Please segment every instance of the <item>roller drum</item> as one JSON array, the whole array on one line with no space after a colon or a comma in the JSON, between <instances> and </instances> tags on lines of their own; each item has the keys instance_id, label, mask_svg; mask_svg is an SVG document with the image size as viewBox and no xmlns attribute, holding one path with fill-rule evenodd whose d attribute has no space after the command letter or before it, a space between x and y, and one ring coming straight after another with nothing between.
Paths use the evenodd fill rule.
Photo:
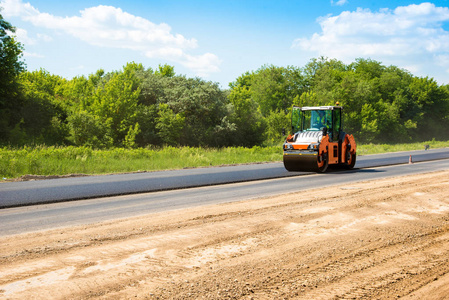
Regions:
<instances>
[{"instance_id":1,"label":"roller drum","mask_svg":"<svg viewBox=\"0 0 449 300\"><path fill-rule=\"evenodd\" d=\"M285 168L289 171L293 171L316 172L320 172L320 168L318 166L317 155L316 153L308 154L297 154L287 153L289 154L284 153L283 160Z\"/></svg>"}]
</instances>

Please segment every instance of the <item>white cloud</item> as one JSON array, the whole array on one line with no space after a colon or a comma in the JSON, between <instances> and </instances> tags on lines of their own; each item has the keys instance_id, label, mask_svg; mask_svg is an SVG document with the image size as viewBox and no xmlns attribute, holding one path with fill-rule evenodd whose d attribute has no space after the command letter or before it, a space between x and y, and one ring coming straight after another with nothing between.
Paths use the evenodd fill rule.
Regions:
<instances>
[{"instance_id":1,"label":"white cloud","mask_svg":"<svg viewBox=\"0 0 449 300\"><path fill-rule=\"evenodd\" d=\"M19 42L23 44L32 45L36 44L36 39L32 38L28 36L28 32L26 30L19 28L17 28L15 32L16 33L13 33Z\"/></svg>"},{"instance_id":2,"label":"white cloud","mask_svg":"<svg viewBox=\"0 0 449 300\"><path fill-rule=\"evenodd\" d=\"M322 56L339 59L347 63L359 57L375 59L386 64L393 64L404 68L409 67L410 71L415 70L423 76L437 77L438 73L442 74L440 80L449 83L449 60L440 60L442 56L446 57L449 52L449 32L444 30L442 24L449 21L449 7L437 7L431 3L423 3L419 5L400 6L393 10L389 9L382 9L377 12L359 8L355 11L344 11L340 15L322 17L317 20L321 27L322 31L314 34L309 38L299 38L294 41L292 47L296 49L307 51L317 56Z\"/></svg>"},{"instance_id":3,"label":"white cloud","mask_svg":"<svg viewBox=\"0 0 449 300\"><path fill-rule=\"evenodd\" d=\"M334 0L331 0L331 5L340 6L342 6L348 3L348 1L346 0L339 0L335 2Z\"/></svg>"},{"instance_id":4,"label":"white cloud","mask_svg":"<svg viewBox=\"0 0 449 300\"><path fill-rule=\"evenodd\" d=\"M37 53L32 53L25 51L24 50L23 54L25 58L28 57L39 58L43 58L46 57L42 55Z\"/></svg>"},{"instance_id":5,"label":"white cloud","mask_svg":"<svg viewBox=\"0 0 449 300\"><path fill-rule=\"evenodd\" d=\"M38 41L43 41L48 42L53 40L50 36L42 34L37 34L36 37L30 37L27 30L26 30L22 28L16 28L15 32L10 34L15 36L19 42L25 45L33 45L37 44Z\"/></svg>"},{"instance_id":6,"label":"white cloud","mask_svg":"<svg viewBox=\"0 0 449 300\"><path fill-rule=\"evenodd\" d=\"M40 40L42 40L46 42L49 42L53 40L53 38L47 35L43 34L37 34L37 38Z\"/></svg>"},{"instance_id":7,"label":"white cloud","mask_svg":"<svg viewBox=\"0 0 449 300\"><path fill-rule=\"evenodd\" d=\"M134 51L138 51L150 57L171 60L179 63L189 68L201 76L206 76L211 73L219 70L220 61L216 55L207 53L195 56L188 54L188 51L198 47L197 39L186 39L183 35L172 33L169 25L162 23L157 25L146 19L128 13L119 8L102 5L85 9L81 11L79 16L61 17L41 12L28 3L24 3L20 0L2 0L1 5L4 9L3 14L7 17L19 17L24 21L31 22L34 26L64 32L89 44L102 47L130 49ZM196 60L200 65L191 63Z\"/></svg>"},{"instance_id":8,"label":"white cloud","mask_svg":"<svg viewBox=\"0 0 449 300\"><path fill-rule=\"evenodd\" d=\"M197 56L187 55L185 56L185 60L183 63L184 66L188 68L195 69L198 75L200 76L204 76L210 71L214 72L218 72L219 70L218 66L221 62L216 55L209 53L208 53L201 55ZM211 66L213 66L212 70Z\"/></svg>"}]
</instances>

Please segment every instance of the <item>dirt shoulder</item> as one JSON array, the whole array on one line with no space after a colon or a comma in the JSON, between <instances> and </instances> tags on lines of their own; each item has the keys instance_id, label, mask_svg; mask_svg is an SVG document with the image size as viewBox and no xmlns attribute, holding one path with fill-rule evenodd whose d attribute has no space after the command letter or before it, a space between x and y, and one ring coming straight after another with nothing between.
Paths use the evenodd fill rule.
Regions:
<instances>
[{"instance_id":1,"label":"dirt shoulder","mask_svg":"<svg viewBox=\"0 0 449 300\"><path fill-rule=\"evenodd\" d=\"M289 194L268 198L153 214L124 220L31 233L0 238L0 299L23 299L30 298L53 299L119 298L170 299L224 298L233 299L319 299L346 298L387 299L403 297L407 299L445 299L449 292L449 171L372 181Z\"/></svg>"}]
</instances>

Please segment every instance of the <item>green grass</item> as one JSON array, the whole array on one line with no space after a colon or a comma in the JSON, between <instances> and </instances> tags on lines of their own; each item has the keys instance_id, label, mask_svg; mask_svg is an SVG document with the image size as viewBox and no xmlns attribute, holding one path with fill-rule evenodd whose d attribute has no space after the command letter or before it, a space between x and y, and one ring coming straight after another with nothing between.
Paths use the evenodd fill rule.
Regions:
<instances>
[{"instance_id":1,"label":"green grass","mask_svg":"<svg viewBox=\"0 0 449 300\"><path fill-rule=\"evenodd\" d=\"M200 167L239 164L261 162L282 161L282 149L281 144L277 146L247 148L239 147L234 147L219 149L209 149L186 147L167 147L155 149L150 148L128 149L119 148L104 150L97 150L86 147L53 147L41 146L16 149L5 147L0 149L0 181L18 177L29 174L34 175L100 174L118 173L144 171L151 171ZM429 144L431 149L449 147L449 142L430 141L421 143L403 144L374 144L358 145L357 150L358 155L364 155L391 152L417 150L423 150L425 144Z\"/></svg>"},{"instance_id":2,"label":"green grass","mask_svg":"<svg viewBox=\"0 0 449 300\"><path fill-rule=\"evenodd\" d=\"M218 149L209 149L186 147L167 147L159 149L149 149L145 148L135 149L128 149L118 148L106 150L96 150L86 147L50 147L41 146L37 147L25 147L20 149L0 148L0 179L16 178L26 174L41 175L94 174L98 174L175 169L189 168L230 164L239 164L257 162L277 161L282 159L281 147L257 147L249 148L237 147Z\"/></svg>"},{"instance_id":3,"label":"green grass","mask_svg":"<svg viewBox=\"0 0 449 300\"><path fill-rule=\"evenodd\" d=\"M443 148L449 147L449 141L437 141L433 140L431 141L415 143L393 144L369 144L357 145L357 155L365 155L385 153L394 152L407 151L420 150L424 150L424 145L429 145L430 149Z\"/></svg>"}]
</instances>

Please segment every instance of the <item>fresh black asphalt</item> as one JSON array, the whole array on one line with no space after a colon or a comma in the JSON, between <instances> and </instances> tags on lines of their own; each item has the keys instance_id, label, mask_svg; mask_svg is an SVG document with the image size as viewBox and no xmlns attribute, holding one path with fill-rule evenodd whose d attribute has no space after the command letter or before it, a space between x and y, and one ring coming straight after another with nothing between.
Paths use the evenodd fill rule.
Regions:
<instances>
[{"instance_id":1,"label":"fresh black asphalt","mask_svg":"<svg viewBox=\"0 0 449 300\"><path fill-rule=\"evenodd\" d=\"M29 205L59 202L74 200L124 195L207 186L279 178L299 176L309 174L305 172L287 172L281 163L264 163L257 164L217 167L189 169L165 171L80 177L55 179L32 181L0 183L0 208L15 207ZM356 169L361 169L400 164L408 164L411 154L413 162L437 160L449 158L449 148L419 151L402 152L362 156L357 157Z\"/></svg>"}]
</instances>

